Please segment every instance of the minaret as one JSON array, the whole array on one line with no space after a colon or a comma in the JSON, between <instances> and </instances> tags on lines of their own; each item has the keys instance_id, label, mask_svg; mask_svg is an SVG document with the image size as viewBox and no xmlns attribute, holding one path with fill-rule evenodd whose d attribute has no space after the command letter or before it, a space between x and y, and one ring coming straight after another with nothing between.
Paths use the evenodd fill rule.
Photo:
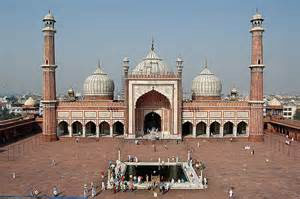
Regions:
<instances>
[{"instance_id":1,"label":"minaret","mask_svg":"<svg viewBox=\"0 0 300 199\"><path fill-rule=\"evenodd\" d=\"M123 72L123 97L125 106L127 107L125 111L124 131L124 137L127 137L128 135L128 130L129 126L128 122L129 118L128 115L129 117L128 109L129 105L128 98L128 80L129 62L129 58L127 57L125 57L122 62Z\"/></svg>"},{"instance_id":2,"label":"minaret","mask_svg":"<svg viewBox=\"0 0 300 199\"><path fill-rule=\"evenodd\" d=\"M182 111L183 95L182 80L183 62L184 62L182 58L178 57L176 60L177 73L178 79L178 97L177 97L179 102L178 105L178 109L176 110L180 110L178 112L177 118L178 116L178 127L177 132L181 132L181 139L183 138L182 133L182 122L181 124L182 118Z\"/></svg>"},{"instance_id":3,"label":"minaret","mask_svg":"<svg viewBox=\"0 0 300 199\"><path fill-rule=\"evenodd\" d=\"M250 95L250 119L249 140L254 141L264 141L263 134L263 76L263 71L264 67L263 56L263 36L264 28L261 26L264 20L261 14L257 13L252 17L251 22L252 26L250 32L252 35L252 50L250 70L251 72Z\"/></svg>"},{"instance_id":4,"label":"minaret","mask_svg":"<svg viewBox=\"0 0 300 199\"><path fill-rule=\"evenodd\" d=\"M55 22L54 18L50 11L43 19L44 25L42 31L44 34L44 55L42 68L43 70L43 102L42 100L43 106L43 136L45 141L53 141L57 140L56 127L57 120L56 119L56 83L55 70L57 67L55 64L55 35L56 31L54 26Z\"/></svg>"}]
</instances>

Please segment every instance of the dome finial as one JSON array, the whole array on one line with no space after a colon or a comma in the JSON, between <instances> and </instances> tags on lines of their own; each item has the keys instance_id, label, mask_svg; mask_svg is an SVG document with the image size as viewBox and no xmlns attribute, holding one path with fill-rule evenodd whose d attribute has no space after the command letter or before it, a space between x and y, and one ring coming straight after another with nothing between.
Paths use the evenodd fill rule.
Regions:
<instances>
[{"instance_id":1,"label":"dome finial","mask_svg":"<svg viewBox=\"0 0 300 199\"><path fill-rule=\"evenodd\" d=\"M154 38L152 36L152 39L151 50L154 51Z\"/></svg>"},{"instance_id":2,"label":"dome finial","mask_svg":"<svg viewBox=\"0 0 300 199\"><path fill-rule=\"evenodd\" d=\"M97 67L100 68L100 59L98 59L98 63Z\"/></svg>"},{"instance_id":3,"label":"dome finial","mask_svg":"<svg viewBox=\"0 0 300 199\"><path fill-rule=\"evenodd\" d=\"M205 56L205 68L208 68L207 59Z\"/></svg>"}]
</instances>

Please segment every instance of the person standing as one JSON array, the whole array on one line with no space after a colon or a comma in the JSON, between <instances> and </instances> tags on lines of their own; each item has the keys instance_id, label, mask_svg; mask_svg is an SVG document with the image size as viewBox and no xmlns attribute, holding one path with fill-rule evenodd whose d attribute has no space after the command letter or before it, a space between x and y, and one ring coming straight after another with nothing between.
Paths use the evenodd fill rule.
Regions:
<instances>
[{"instance_id":1,"label":"person standing","mask_svg":"<svg viewBox=\"0 0 300 199\"><path fill-rule=\"evenodd\" d=\"M83 193L84 198L87 198L88 194L88 188L87 184L84 184Z\"/></svg>"},{"instance_id":2,"label":"person standing","mask_svg":"<svg viewBox=\"0 0 300 199\"><path fill-rule=\"evenodd\" d=\"M233 191L233 187L231 187L229 191L229 198L232 199L234 194Z\"/></svg>"},{"instance_id":3,"label":"person standing","mask_svg":"<svg viewBox=\"0 0 300 199\"><path fill-rule=\"evenodd\" d=\"M57 197L59 193L58 194L58 190L56 186L54 186L53 189L53 196L56 197Z\"/></svg>"},{"instance_id":4,"label":"person standing","mask_svg":"<svg viewBox=\"0 0 300 199\"><path fill-rule=\"evenodd\" d=\"M92 189L92 197L94 198L96 195L96 188L93 184Z\"/></svg>"}]
</instances>

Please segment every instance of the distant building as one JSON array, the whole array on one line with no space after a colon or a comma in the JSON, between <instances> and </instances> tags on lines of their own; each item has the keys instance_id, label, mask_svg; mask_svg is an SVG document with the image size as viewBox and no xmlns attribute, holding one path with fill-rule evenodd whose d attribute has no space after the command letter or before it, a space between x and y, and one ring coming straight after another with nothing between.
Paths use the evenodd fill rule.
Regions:
<instances>
[{"instance_id":1,"label":"distant building","mask_svg":"<svg viewBox=\"0 0 300 199\"><path fill-rule=\"evenodd\" d=\"M267 104L265 108L266 110L266 115L270 115L275 116L273 115L282 116L283 114L283 106L281 102L276 98L274 97L271 101L267 102Z\"/></svg>"},{"instance_id":2,"label":"distant building","mask_svg":"<svg viewBox=\"0 0 300 199\"><path fill-rule=\"evenodd\" d=\"M31 97L29 97L24 103L23 107L22 105L23 113L23 114L30 115L35 115L33 116L39 115L39 106L37 102Z\"/></svg>"},{"instance_id":3,"label":"distant building","mask_svg":"<svg viewBox=\"0 0 300 199\"><path fill-rule=\"evenodd\" d=\"M295 114L296 114L297 106L294 102L289 102L283 105L283 117L287 119L293 119Z\"/></svg>"}]
</instances>

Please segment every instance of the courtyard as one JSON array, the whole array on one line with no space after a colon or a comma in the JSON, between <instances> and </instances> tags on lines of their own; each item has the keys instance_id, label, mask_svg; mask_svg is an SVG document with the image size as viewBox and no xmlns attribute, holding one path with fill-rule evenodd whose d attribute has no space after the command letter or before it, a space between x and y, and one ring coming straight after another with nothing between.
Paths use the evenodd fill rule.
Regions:
<instances>
[{"instance_id":1,"label":"courtyard","mask_svg":"<svg viewBox=\"0 0 300 199\"><path fill-rule=\"evenodd\" d=\"M121 150L121 159L126 161L129 155L138 157L139 161L156 161L160 158L165 161L169 158L178 156L180 160L186 160L190 149L192 158L204 162L206 167L204 174L208 179L208 189L202 190L171 190L163 195L158 193L158 198L196 198L217 199L228 198L228 189L233 186L236 198L280 198L291 199L300 198L300 146L299 142L292 142L290 146L285 144L285 138L281 136L267 133L265 137L265 143L259 143L212 139L208 140L202 139L186 139L182 142L170 141L142 141L137 145L133 141L116 138L87 139L81 139L78 143L72 138L50 143L40 142L21 154L8 160L7 147L1 148L0 163L0 195L28 195L32 189L38 189L42 194L51 195L52 188L56 186L63 195L83 196L83 185L93 183L100 186L102 173L106 171L110 160L115 161L118 157L118 150ZM110 190L101 192L99 187L97 198L153 198L153 191L141 190L131 192L119 192L115 194ZM246 145L250 146L250 150L244 149ZM16 176L14 180L12 176L14 172ZM20 153L15 149L14 154ZM14 144L21 144L24 140ZM250 154L254 148L254 155Z\"/></svg>"}]
</instances>

